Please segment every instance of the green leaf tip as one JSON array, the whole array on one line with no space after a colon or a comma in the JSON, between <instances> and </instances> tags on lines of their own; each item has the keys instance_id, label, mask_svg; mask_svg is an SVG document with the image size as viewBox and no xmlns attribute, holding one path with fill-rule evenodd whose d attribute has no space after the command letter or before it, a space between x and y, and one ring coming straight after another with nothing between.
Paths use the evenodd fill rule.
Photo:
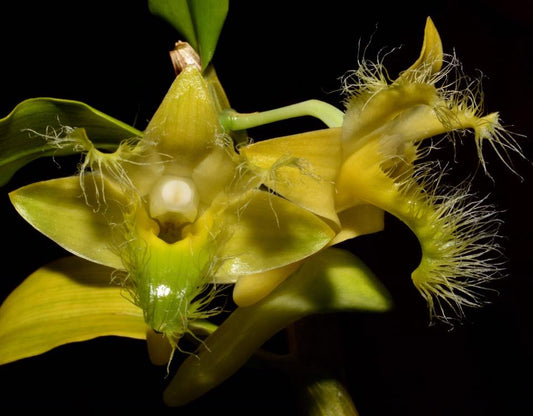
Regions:
<instances>
[{"instance_id":1,"label":"green leaf tip","mask_svg":"<svg viewBox=\"0 0 533 416\"><path fill-rule=\"evenodd\" d=\"M95 146L101 149L114 150L123 140L142 135L140 131L93 108L82 102L45 97L28 99L18 104L10 114L0 120L0 186L5 185L18 170L32 161L42 157L55 155L59 156L77 153L73 147L66 147L59 149L46 139L46 137L61 134L65 128L83 128Z\"/></svg>"},{"instance_id":2,"label":"green leaf tip","mask_svg":"<svg viewBox=\"0 0 533 416\"><path fill-rule=\"evenodd\" d=\"M199 54L202 66L205 71L213 57L218 41L229 7L229 0L149 0L148 5L151 13L162 18L174 27Z\"/></svg>"}]
</instances>

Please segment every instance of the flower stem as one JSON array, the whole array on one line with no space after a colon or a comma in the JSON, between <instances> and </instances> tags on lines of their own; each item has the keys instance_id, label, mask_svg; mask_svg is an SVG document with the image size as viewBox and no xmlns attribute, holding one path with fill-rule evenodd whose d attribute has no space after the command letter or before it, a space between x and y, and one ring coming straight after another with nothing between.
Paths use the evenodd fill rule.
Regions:
<instances>
[{"instance_id":1,"label":"flower stem","mask_svg":"<svg viewBox=\"0 0 533 416\"><path fill-rule=\"evenodd\" d=\"M295 104L267 111L243 114L235 112L234 110L227 110L222 112L219 117L220 123L228 130L238 131L279 121L298 117L309 116L315 117L323 122L329 127L339 127L343 124L344 112L329 104L319 100L312 99Z\"/></svg>"},{"instance_id":2,"label":"flower stem","mask_svg":"<svg viewBox=\"0 0 533 416\"><path fill-rule=\"evenodd\" d=\"M346 365L344 358L345 354L344 347L340 340L343 340L342 325L335 314L328 314L324 315L312 315L298 321L288 327L290 353L295 362L292 371L288 371L288 376L292 378L299 396L302 414L313 416L357 416L358 414L353 402L347 390L343 384L346 375L344 371Z\"/></svg>"},{"instance_id":3,"label":"flower stem","mask_svg":"<svg viewBox=\"0 0 533 416\"><path fill-rule=\"evenodd\" d=\"M309 378L303 388L302 397L302 401L305 405L306 414L310 416L359 416L350 396L341 382L335 378L319 377L313 378Z\"/></svg>"},{"instance_id":4,"label":"flower stem","mask_svg":"<svg viewBox=\"0 0 533 416\"><path fill-rule=\"evenodd\" d=\"M314 256L269 295L251 306L237 308L205 341L195 354L185 360L168 386L164 394L165 403L169 406L180 406L188 403L204 394L231 376L269 339L275 334L303 317L310 315L347 310L386 311L390 306L388 295L376 279L361 261L354 256L342 250L330 248Z\"/></svg>"}]
</instances>

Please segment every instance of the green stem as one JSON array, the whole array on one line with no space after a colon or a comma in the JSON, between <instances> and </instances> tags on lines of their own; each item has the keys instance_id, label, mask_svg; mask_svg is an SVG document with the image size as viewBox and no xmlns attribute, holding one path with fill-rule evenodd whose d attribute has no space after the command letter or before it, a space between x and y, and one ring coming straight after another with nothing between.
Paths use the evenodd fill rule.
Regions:
<instances>
[{"instance_id":1,"label":"green stem","mask_svg":"<svg viewBox=\"0 0 533 416\"><path fill-rule=\"evenodd\" d=\"M288 310L275 301L271 302L266 301L250 307L236 309L228 319L200 347L197 355L189 357L182 365L164 393L164 400L168 406L181 406L199 397L228 378L244 364L256 350L274 334L307 313L298 307Z\"/></svg>"},{"instance_id":2,"label":"green stem","mask_svg":"<svg viewBox=\"0 0 533 416\"><path fill-rule=\"evenodd\" d=\"M233 374L271 337L297 320L309 315L347 310L386 311L390 306L388 295L366 266L354 256L342 250L330 248L314 256L301 266L301 268L269 295L251 306L237 308L202 344L196 354L187 358L183 363L164 393L164 400L168 406L181 406L199 397L225 380Z\"/></svg>"},{"instance_id":3,"label":"green stem","mask_svg":"<svg viewBox=\"0 0 533 416\"><path fill-rule=\"evenodd\" d=\"M255 127L279 121L298 117L309 116L315 117L323 122L329 127L341 127L343 122L344 113L335 107L327 103L315 99L305 101L295 104L267 111L244 114L237 113L233 110L227 110L222 112L219 117L220 123L228 130L237 131Z\"/></svg>"},{"instance_id":4,"label":"green stem","mask_svg":"<svg viewBox=\"0 0 533 416\"><path fill-rule=\"evenodd\" d=\"M337 315L312 315L296 322L289 327L290 352L296 363L295 368L288 374L293 380L299 394L302 413L309 416L358 416L357 411L349 394L342 382L345 377L345 353L342 342L343 336L343 328L338 319Z\"/></svg>"},{"instance_id":5,"label":"green stem","mask_svg":"<svg viewBox=\"0 0 533 416\"><path fill-rule=\"evenodd\" d=\"M305 414L312 416L358 416L358 413L349 394L344 386L336 378L318 377L313 378L309 377L306 381L302 394L302 401L305 405Z\"/></svg>"}]
</instances>

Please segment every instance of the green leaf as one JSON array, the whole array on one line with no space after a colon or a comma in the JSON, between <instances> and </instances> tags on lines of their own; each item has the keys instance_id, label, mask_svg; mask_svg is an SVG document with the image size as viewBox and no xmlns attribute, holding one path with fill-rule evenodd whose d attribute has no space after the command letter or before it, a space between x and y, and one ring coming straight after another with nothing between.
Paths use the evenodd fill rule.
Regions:
<instances>
[{"instance_id":1,"label":"green leaf","mask_svg":"<svg viewBox=\"0 0 533 416\"><path fill-rule=\"evenodd\" d=\"M76 176L34 183L15 190L9 194L11 201L16 209L23 218L39 231L73 254L91 261L115 268L123 268L122 263L119 257L110 247L110 243L113 239L108 221L122 222L121 205L124 201L119 192L114 192L111 183L106 183L106 190L107 204L104 217L103 212L94 212L95 202L90 200L86 201L80 186L80 178ZM84 179L88 198L96 194L94 188L95 184L91 175L85 175Z\"/></svg>"},{"instance_id":2,"label":"green leaf","mask_svg":"<svg viewBox=\"0 0 533 416\"><path fill-rule=\"evenodd\" d=\"M189 0L188 2L193 18L199 45L199 51L203 69L207 68L214 54L218 40L220 34L228 11L229 4L229 0Z\"/></svg>"},{"instance_id":3,"label":"green leaf","mask_svg":"<svg viewBox=\"0 0 533 416\"><path fill-rule=\"evenodd\" d=\"M347 251L330 248L312 257L294 274L286 280L268 296L253 306L237 308L211 336L207 338L195 355L188 358L179 369L176 375L165 392L165 400L168 405L177 406L187 403L202 395L232 375L247 361L250 356L275 334L295 321L308 315L327 312L348 311L372 311L379 312L388 310L391 306L389 294L368 268L356 257Z\"/></svg>"},{"instance_id":4,"label":"green leaf","mask_svg":"<svg viewBox=\"0 0 533 416\"><path fill-rule=\"evenodd\" d=\"M222 29L229 7L229 0L148 0L149 8L152 13L162 18L172 25L175 29L179 31L200 55L202 67L205 70L208 66L214 54L220 33Z\"/></svg>"},{"instance_id":5,"label":"green leaf","mask_svg":"<svg viewBox=\"0 0 533 416\"><path fill-rule=\"evenodd\" d=\"M0 120L0 186L5 185L16 171L28 163L43 156L62 155L77 153L73 148L58 149L50 145L41 135L54 132L60 132L63 126L84 128L89 138L99 149L114 150L122 140L141 135L142 133L134 128L107 115L81 102L50 98L33 98L22 102L7 116Z\"/></svg>"},{"instance_id":6,"label":"green leaf","mask_svg":"<svg viewBox=\"0 0 533 416\"><path fill-rule=\"evenodd\" d=\"M36 271L11 293L0 308L0 364L40 354L63 344L91 339L100 336L113 335L145 340L146 330L142 310L125 298L122 287L111 284L111 269L74 257L68 257L54 262Z\"/></svg>"},{"instance_id":7,"label":"green leaf","mask_svg":"<svg viewBox=\"0 0 533 416\"><path fill-rule=\"evenodd\" d=\"M183 35L185 39L194 49L198 50L198 44L192 16L189 7L188 0L149 0L148 3L149 9L151 13L162 18L172 25L175 29Z\"/></svg>"}]
</instances>

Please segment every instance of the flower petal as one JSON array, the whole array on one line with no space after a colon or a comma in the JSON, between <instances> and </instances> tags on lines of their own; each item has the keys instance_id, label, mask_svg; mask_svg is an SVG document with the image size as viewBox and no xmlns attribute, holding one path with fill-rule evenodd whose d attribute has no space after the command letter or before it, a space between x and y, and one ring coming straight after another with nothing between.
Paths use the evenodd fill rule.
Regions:
<instances>
[{"instance_id":1,"label":"flower petal","mask_svg":"<svg viewBox=\"0 0 533 416\"><path fill-rule=\"evenodd\" d=\"M330 242L334 235L333 230L324 222L314 215L290 202L270 193L259 191L252 191L248 196L247 203L241 207L231 207L226 210L227 222L229 226L229 237L220 254L220 259L226 259L219 269L216 275L223 276L231 275L236 276L262 272L286 265L297 261L316 253Z\"/></svg>"},{"instance_id":2,"label":"flower petal","mask_svg":"<svg viewBox=\"0 0 533 416\"><path fill-rule=\"evenodd\" d=\"M249 306L259 301L270 293L295 271L300 266L300 262L295 262L279 268L259 273L242 276L236 282L233 292L233 299L236 304L241 307Z\"/></svg>"},{"instance_id":3,"label":"flower petal","mask_svg":"<svg viewBox=\"0 0 533 416\"><path fill-rule=\"evenodd\" d=\"M334 245L346 240L363 235L374 233L384 230L384 212L382 209L370 204L361 204L339 213L339 217L341 224L341 229L339 233L337 233L330 245Z\"/></svg>"},{"instance_id":4,"label":"flower petal","mask_svg":"<svg viewBox=\"0 0 533 416\"><path fill-rule=\"evenodd\" d=\"M393 138L397 136L398 146L403 145L400 141L404 138L400 136L390 127L399 124L398 117L403 116L410 111L417 111L421 108L426 112L432 111L438 100L437 90L433 85L421 83L403 83L383 86L379 91L371 91L355 95L350 99L346 113L342 136L343 153L345 158L349 156L372 140L378 139L387 134ZM425 122L425 113L417 118Z\"/></svg>"},{"instance_id":5,"label":"flower petal","mask_svg":"<svg viewBox=\"0 0 533 416\"><path fill-rule=\"evenodd\" d=\"M233 300L239 307L249 306L259 301L269 294L294 272L299 268L302 262L299 261L282 267L254 274L247 275L239 277L235 285L233 292ZM328 245L332 246L348 239L367 234L378 232L384 230L384 211L377 207L367 204L363 204L344 211L339 214L339 218L341 222L341 229Z\"/></svg>"},{"instance_id":6,"label":"flower petal","mask_svg":"<svg viewBox=\"0 0 533 416\"><path fill-rule=\"evenodd\" d=\"M341 212L366 203L370 203L383 208L382 205L377 205L374 201L376 195L386 199L388 204L395 197L398 190L395 188L393 180L384 173L381 165L386 158L380 151L380 143L376 140L370 142L365 146L351 155L343 164L341 171L337 180L337 207Z\"/></svg>"},{"instance_id":7,"label":"flower petal","mask_svg":"<svg viewBox=\"0 0 533 416\"><path fill-rule=\"evenodd\" d=\"M233 292L233 299L236 304L241 307L252 305L262 299L270 293L299 268L302 262L295 262L282 267L254 274L247 275L239 277L235 285ZM384 230L384 211L376 206L367 204L363 204L344 211L339 214L342 228L328 245L332 246L346 240L367 234L378 232Z\"/></svg>"},{"instance_id":8,"label":"flower petal","mask_svg":"<svg viewBox=\"0 0 533 416\"><path fill-rule=\"evenodd\" d=\"M68 257L56 261L38 270L28 277L4 302L0 308L0 365L9 362L43 353L55 347L68 343L86 340L105 335L114 335L142 339L146 337L146 328L143 318L142 310L136 307L124 297L122 288L111 284L111 269L73 257Z\"/></svg>"},{"instance_id":9,"label":"flower petal","mask_svg":"<svg viewBox=\"0 0 533 416\"><path fill-rule=\"evenodd\" d=\"M21 216L39 231L73 254L91 261L115 268L123 268L120 257L110 247L112 239L111 230L108 221L113 219L118 220L121 216L120 204L121 200L120 194L114 192L110 184L106 188L107 207L105 212L95 212L95 208L88 205L80 185L80 177L67 177L27 185L14 191L9 194L11 201ZM91 175L84 175L87 196L95 195L94 188L95 184Z\"/></svg>"},{"instance_id":10,"label":"flower petal","mask_svg":"<svg viewBox=\"0 0 533 416\"><path fill-rule=\"evenodd\" d=\"M335 212L334 199L335 192L334 181L337 175L341 160L340 129L332 128L272 139L259 142L240 148L240 152L246 159L250 169L259 175L264 185L291 201L329 220L338 225L339 221Z\"/></svg>"},{"instance_id":11,"label":"flower petal","mask_svg":"<svg viewBox=\"0 0 533 416\"><path fill-rule=\"evenodd\" d=\"M418 165L407 175L396 176L394 170L384 171L379 162L380 158L386 160L379 150L385 147L376 142L370 142L347 159L339 176L338 187L343 196L343 203L363 200L391 213L407 225L418 239L421 250L420 263L411 276L413 283L427 302L431 317L449 321L448 311L461 318L464 314L463 307L475 307L480 305L480 291L485 283L499 275L501 262L499 248L495 242L499 225L494 209L470 194L468 186L458 186L454 189L448 188L444 191L438 189L440 178L425 164Z\"/></svg>"}]
</instances>

